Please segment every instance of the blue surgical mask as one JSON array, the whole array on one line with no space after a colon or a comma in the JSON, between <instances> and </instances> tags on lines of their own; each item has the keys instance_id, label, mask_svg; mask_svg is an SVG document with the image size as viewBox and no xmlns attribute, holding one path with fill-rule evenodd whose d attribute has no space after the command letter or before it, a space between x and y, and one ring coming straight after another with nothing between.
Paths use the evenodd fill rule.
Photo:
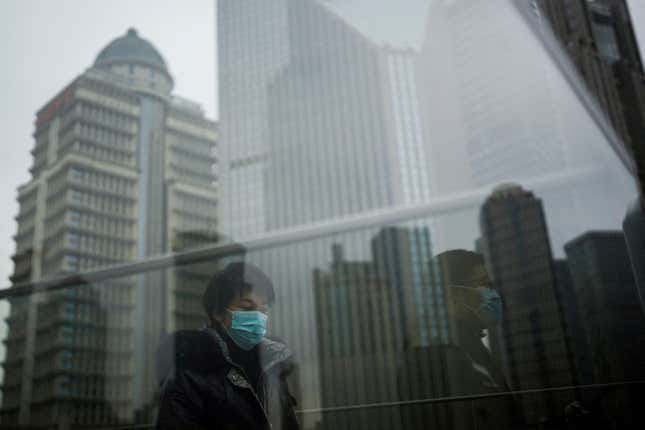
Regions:
<instances>
[{"instance_id":1,"label":"blue surgical mask","mask_svg":"<svg viewBox=\"0 0 645 430\"><path fill-rule=\"evenodd\" d=\"M232 319L231 326L229 330L229 334L233 341L243 350L250 350L262 341L267 331L267 315L259 311L234 311L228 310L232 315Z\"/></svg>"},{"instance_id":2,"label":"blue surgical mask","mask_svg":"<svg viewBox=\"0 0 645 430\"><path fill-rule=\"evenodd\" d=\"M488 327L494 326L502 319L503 305L501 297L497 291L490 288L481 288L480 293L481 303L478 308L476 313L485 325Z\"/></svg>"}]
</instances>

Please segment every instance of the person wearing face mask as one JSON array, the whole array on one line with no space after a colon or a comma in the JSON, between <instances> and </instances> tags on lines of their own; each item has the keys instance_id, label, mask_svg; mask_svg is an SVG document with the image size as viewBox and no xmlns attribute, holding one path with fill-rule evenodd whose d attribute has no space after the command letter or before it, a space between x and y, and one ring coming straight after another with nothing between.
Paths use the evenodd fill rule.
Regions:
<instances>
[{"instance_id":1,"label":"person wearing face mask","mask_svg":"<svg viewBox=\"0 0 645 430\"><path fill-rule=\"evenodd\" d=\"M283 343L267 338L268 309L275 299L272 282L260 269L252 265L238 262L229 264L224 270L216 274L209 283L203 296L203 306L209 321L201 330L187 330L178 332L168 338L160 348L158 370L161 381L160 404L157 421L157 429L199 429L203 428L297 430L299 426L294 410L296 402L289 390L287 379L294 369L293 354Z\"/></svg>"}]
</instances>

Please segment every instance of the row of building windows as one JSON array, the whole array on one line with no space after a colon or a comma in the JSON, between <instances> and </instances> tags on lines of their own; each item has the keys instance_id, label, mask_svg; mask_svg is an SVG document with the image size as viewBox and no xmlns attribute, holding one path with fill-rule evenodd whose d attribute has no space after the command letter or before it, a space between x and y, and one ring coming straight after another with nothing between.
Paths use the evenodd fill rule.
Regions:
<instances>
[{"instance_id":1,"label":"row of building windows","mask_svg":"<svg viewBox=\"0 0 645 430\"><path fill-rule=\"evenodd\" d=\"M86 271L94 268L103 267L117 263L117 260L107 258L91 257L83 255L66 254L63 259L62 266L62 271L73 272Z\"/></svg>"},{"instance_id":2,"label":"row of building windows","mask_svg":"<svg viewBox=\"0 0 645 430\"><path fill-rule=\"evenodd\" d=\"M128 333L119 332L117 337L116 333L110 336L106 329L92 326L76 326L64 325L60 331L60 338L64 345L71 345L97 348L112 351L119 351L128 350L133 347L132 342L132 336ZM79 318L83 318L83 315L88 315L87 312L82 313L78 312Z\"/></svg>"},{"instance_id":3,"label":"row of building windows","mask_svg":"<svg viewBox=\"0 0 645 430\"><path fill-rule=\"evenodd\" d=\"M183 211L202 215L207 217L210 216L214 217L216 215L217 205L215 198L207 198L191 194L180 192L175 193L176 201L175 208L180 209Z\"/></svg>"},{"instance_id":4,"label":"row of building windows","mask_svg":"<svg viewBox=\"0 0 645 430\"><path fill-rule=\"evenodd\" d=\"M210 175L215 180L214 171L214 167L215 165L210 156L203 156L185 155L187 154L173 152L172 156L171 165L180 170L194 171L200 175Z\"/></svg>"},{"instance_id":5,"label":"row of building windows","mask_svg":"<svg viewBox=\"0 0 645 430\"><path fill-rule=\"evenodd\" d=\"M59 293L62 297L68 298L88 300L92 300L102 306L109 307L113 305L130 305L134 303L134 290L132 285L124 284L120 285L103 283L98 283L91 286L73 287L65 289ZM107 312L111 317L115 317L115 313L112 308ZM115 320L118 318L109 318Z\"/></svg>"},{"instance_id":6,"label":"row of building windows","mask_svg":"<svg viewBox=\"0 0 645 430\"><path fill-rule=\"evenodd\" d=\"M134 234L134 226L132 222L125 219L117 219L106 215L90 213L75 209L67 210L66 224L70 226L90 230L96 234L104 234L114 237L130 239Z\"/></svg>"},{"instance_id":7,"label":"row of building windows","mask_svg":"<svg viewBox=\"0 0 645 430\"><path fill-rule=\"evenodd\" d=\"M170 131L167 131L167 138L174 155L182 156L193 161L201 161L215 156L215 144L197 139L193 137L185 137L185 135Z\"/></svg>"},{"instance_id":8,"label":"row of building windows","mask_svg":"<svg viewBox=\"0 0 645 430\"><path fill-rule=\"evenodd\" d=\"M198 166L184 166L173 163L170 166L173 176L185 182L197 184L204 186L212 186L215 181L215 176L212 170L213 166L209 164Z\"/></svg>"},{"instance_id":9,"label":"row of building windows","mask_svg":"<svg viewBox=\"0 0 645 430\"><path fill-rule=\"evenodd\" d=\"M66 243L67 247L73 249L99 255L118 260L127 260L131 258L133 253L133 245L108 239L104 239L98 238L92 235L76 233L77 232L68 232L66 235Z\"/></svg>"},{"instance_id":10,"label":"row of building windows","mask_svg":"<svg viewBox=\"0 0 645 430\"><path fill-rule=\"evenodd\" d=\"M68 176L71 181L92 186L99 189L124 195L131 194L134 187L134 181L130 180L114 175L109 174L94 170L78 167L71 167L68 172Z\"/></svg>"},{"instance_id":11,"label":"row of building windows","mask_svg":"<svg viewBox=\"0 0 645 430\"><path fill-rule=\"evenodd\" d=\"M132 118L124 114L108 109L87 103L80 103L80 111L83 117L104 123L111 126L127 129L132 132L135 122Z\"/></svg>"},{"instance_id":12,"label":"row of building windows","mask_svg":"<svg viewBox=\"0 0 645 430\"><path fill-rule=\"evenodd\" d=\"M74 395L86 397L103 397L106 383L103 377L99 376L77 376L65 375L58 378L57 384L58 386L58 393L66 395Z\"/></svg>"},{"instance_id":13,"label":"row of building windows","mask_svg":"<svg viewBox=\"0 0 645 430\"><path fill-rule=\"evenodd\" d=\"M132 371L131 361L128 359L106 359L105 355L98 356L87 351L78 351L64 350L59 355L59 363L61 368L65 370L73 370L77 372L83 372L110 375L126 375Z\"/></svg>"},{"instance_id":14,"label":"row of building windows","mask_svg":"<svg viewBox=\"0 0 645 430\"><path fill-rule=\"evenodd\" d=\"M133 202L125 198L103 195L76 189L69 189L69 201L74 204L83 205L104 213L109 213L117 215L128 216L133 215L134 211L134 206Z\"/></svg>"},{"instance_id":15,"label":"row of building windows","mask_svg":"<svg viewBox=\"0 0 645 430\"><path fill-rule=\"evenodd\" d=\"M122 132L117 132L113 130L106 128L82 122L77 130L80 137L88 139L106 145L110 145L119 147L122 149L132 149L132 137L130 134Z\"/></svg>"},{"instance_id":16,"label":"row of building windows","mask_svg":"<svg viewBox=\"0 0 645 430\"><path fill-rule=\"evenodd\" d=\"M81 141L79 142L75 142L75 150L94 159L132 167L135 165L135 158L133 153L126 152L112 149L108 146L96 142L88 141Z\"/></svg>"},{"instance_id":17,"label":"row of building windows","mask_svg":"<svg viewBox=\"0 0 645 430\"><path fill-rule=\"evenodd\" d=\"M204 232L208 232L215 231L217 227L217 222L215 218L205 217L188 214L181 214L175 223L175 230L179 236L182 232L193 232L197 231Z\"/></svg>"}]
</instances>

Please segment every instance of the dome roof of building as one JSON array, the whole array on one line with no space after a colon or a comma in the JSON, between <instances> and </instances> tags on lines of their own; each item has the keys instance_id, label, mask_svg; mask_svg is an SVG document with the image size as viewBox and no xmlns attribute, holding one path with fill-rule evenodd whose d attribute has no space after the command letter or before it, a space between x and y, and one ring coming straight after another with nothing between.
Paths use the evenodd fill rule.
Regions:
<instances>
[{"instance_id":1,"label":"dome roof of building","mask_svg":"<svg viewBox=\"0 0 645 430\"><path fill-rule=\"evenodd\" d=\"M168 70L165 62L163 58L156 48L148 41L140 37L134 28L130 28L125 35L117 38L110 42L97 56L94 65L99 67L102 66L107 66L114 63L138 63L146 66L151 67L168 74Z\"/></svg>"}]
</instances>

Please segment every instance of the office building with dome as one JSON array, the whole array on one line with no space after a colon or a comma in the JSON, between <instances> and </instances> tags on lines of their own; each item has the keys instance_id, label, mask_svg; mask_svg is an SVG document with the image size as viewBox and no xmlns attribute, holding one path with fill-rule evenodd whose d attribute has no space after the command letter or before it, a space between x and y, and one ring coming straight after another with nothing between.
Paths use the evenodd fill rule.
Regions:
<instances>
[{"instance_id":1,"label":"office building with dome","mask_svg":"<svg viewBox=\"0 0 645 430\"><path fill-rule=\"evenodd\" d=\"M198 104L172 95L174 81L162 56L153 45L131 29L101 50L94 63L36 112L31 179L17 190L19 206L12 281L13 286L146 258L178 250L212 237L216 226L217 188L215 175L217 128ZM165 332L200 323L199 294L190 292L190 283L175 272L159 271L12 299L4 363L3 402L0 416L2 425L100 425L131 421L148 409L157 387L153 364L156 343ZM189 278L202 282L193 272Z\"/></svg>"}]
</instances>

